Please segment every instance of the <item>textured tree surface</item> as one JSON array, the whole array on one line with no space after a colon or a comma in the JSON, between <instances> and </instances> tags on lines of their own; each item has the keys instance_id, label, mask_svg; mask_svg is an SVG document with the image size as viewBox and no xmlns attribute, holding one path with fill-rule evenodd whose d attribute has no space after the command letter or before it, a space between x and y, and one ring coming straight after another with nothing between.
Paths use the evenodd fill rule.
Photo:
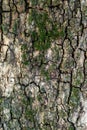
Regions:
<instances>
[{"instance_id":1,"label":"textured tree surface","mask_svg":"<svg viewBox=\"0 0 87 130\"><path fill-rule=\"evenodd\" d=\"M87 130L87 0L0 0L0 130Z\"/></svg>"}]
</instances>

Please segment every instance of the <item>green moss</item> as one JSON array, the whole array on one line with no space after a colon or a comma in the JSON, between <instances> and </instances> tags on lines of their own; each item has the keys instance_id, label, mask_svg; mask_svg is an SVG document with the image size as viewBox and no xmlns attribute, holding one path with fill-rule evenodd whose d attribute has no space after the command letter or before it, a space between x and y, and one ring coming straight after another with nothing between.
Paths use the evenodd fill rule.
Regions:
<instances>
[{"instance_id":1,"label":"green moss","mask_svg":"<svg viewBox=\"0 0 87 130\"><path fill-rule=\"evenodd\" d=\"M41 71L41 75L45 77L47 79L45 80L50 80L50 75L48 71L43 69L42 67Z\"/></svg>"},{"instance_id":2,"label":"green moss","mask_svg":"<svg viewBox=\"0 0 87 130\"><path fill-rule=\"evenodd\" d=\"M78 104L79 106L80 100L80 92L79 88L75 88L73 87L71 96L70 101L70 105L72 108L73 109L77 108Z\"/></svg>"},{"instance_id":3,"label":"green moss","mask_svg":"<svg viewBox=\"0 0 87 130\"><path fill-rule=\"evenodd\" d=\"M23 65L29 65L30 63L28 59L28 57L25 51L22 55L22 61Z\"/></svg>"},{"instance_id":4,"label":"green moss","mask_svg":"<svg viewBox=\"0 0 87 130\"><path fill-rule=\"evenodd\" d=\"M12 28L13 33L17 35L18 32L16 31L18 31L19 21L18 19L14 21L13 30Z\"/></svg>"},{"instance_id":5,"label":"green moss","mask_svg":"<svg viewBox=\"0 0 87 130\"><path fill-rule=\"evenodd\" d=\"M62 111L59 111L59 116L62 118L66 117L66 112L64 110L60 110Z\"/></svg>"},{"instance_id":6,"label":"green moss","mask_svg":"<svg viewBox=\"0 0 87 130\"><path fill-rule=\"evenodd\" d=\"M24 43L21 47L22 52L23 51L27 49L27 45L25 44Z\"/></svg>"},{"instance_id":7,"label":"green moss","mask_svg":"<svg viewBox=\"0 0 87 130\"><path fill-rule=\"evenodd\" d=\"M1 115L2 107L2 103L3 101L1 97L0 102L0 113Z\"/></svg>"},{"instance_id":8,"label":"green moss","mask_svg":"<svg viewBox=\"0 0 87 130\"><path fill-rule=\"evenodd\" d=\"M21 50L22 54L21 56L23 65L29 65L30 63L28 59L28 52L27 54L28 48L26 44L24 44L21 46Z\"/></svg>"},{"instance_id":9,"label":"green moss","mask_svg":"<svg viewBox=\"0 0 87 130\"><path fill-rule=\"evenodd\" d=\"M8 25L6 24L2 24L1 27L4 34L6 34L8 31Z\"/></svg>"},{"instance_id":10,"label":"green moss","mask_svg":"<svg viewBox=\"0 0 87 130\"><path fill-rule=\"evenodd\" d=\"M23 5L24 4L24 0L20 0L20 5Z\"/></svg>"},{"instance_id":11,"label":"green moss","mask_svg":"<svg viewBox=\"0 0 87 130\"><path fill-rule=\"evenodd\" d=\"M42 99L41 95L38 95L37 97L38 101L41 101Z\"/></svg>"},{"instance_id":12,"label":"green moss","mask_svg":"<svg viewBox=\"0 0 87 130\"><path fill-rule=\"evenodd\" d=\"M25 113L25 117L31 121L35 120L34 119L34 111L32 110L26 109Z\"/></svg>"},{"instance_id":13,"label":"green moss","mask_svg":"<svg viewBox=\"0 0 87 130\"><path fill-rule=\"evenodd\" d=\"M46 53L49 48L51 48L51 45L53 41L59 38L60 38L64 37L65 33L65 31L64 27L59 27L58 23L54 22L53 18L50 16L47 10L47 6L46 8L45 5L49 5L50 1L40 1L38 0L39 1L33 0L35 1L31 1L31 6L35 8L32 8L29 12L28 18L28 22L29 26L33 26L32 29L29 29L29 35L31 38L31 39L33 46L34 50L37 50L41 53L39 54L44 53ZM48 80L50 79L49 72L48 72L44 70L45 71L41 72L46 78ZM42 10L40 12L39 8L36 7L37 4L39 6L41 2L45 3L44 4L44 6ZM28 51L25 51L22 57L24 58L22 59L27 59L28 54L26 52ZM25 61L23 62L25 65L29 65L27 60L23 60ZM27 50L26 47L22 47L22 50ZM18 26L16 24L15 24L15 26ZM14 30L15 31L17 29L14 29ZM16 27L14 27L16 28L18 27Z\"/></svg>"},{"instance_id":14,"label":"green moss","mask_svg":"<svg viewBox=\"0 0 87 130\"><path fill-rule=\"evenodd\" d=\"M44 50L44 51L50 48L51 46L52 39L53 40L58 39L60 37L64 37L64 29L62 26L61 29L59 29L58 24L53 22L53 20L49 17L48 13L44 11L45 12L39 12L38 10L34 9L33 9L30 14L29 17L29 25L32 24L32 20L34 23L35 28L36 28L38 29L30 32L31 36L31 37L33 40L34 45L35 49L39 50L40 51Z\"/></svg>"},{"instance_id":15,"label":"green moss","mask_svg":"<svg viewBox=\"0 0 87 130\"><path fill-rule=\"evenodd\" d=\"M50 49L50 43L43 43L39 42L41 43L36 42L34 45L35 49L41 51L43 51L44 49L44 51L48 49L49 47Z\"/></svg>"},{"instance_id":16,"label":"green moss","mask_svg":"<svg viewBox=\"0 0 87 130\"><path fill-rule=\"evenodd\" d=\"M74 130L74 127L71 125L70 125L68 130Z\"/></svg>"},{"instance_id":17,"label":"green moss","mask_svg":"<svg viewBox=\"0 0 87 130\"><path fill-rule=\"evenodd\" d=\"M73 85L77 86L78 88L84 80L84 76L83 71L82 69L78 69L78 71L77 69L75 73L77 73L73 75Z\"/></svg>"},{"instance_id":18,"label":"green moss","mask_svg":"<svg viewBox=\"0 0 87 130\"><path fill-rule=\"evenodd\" d=\"M0 99L0 106L2 102L2 99Z\"/></svg>"}]
</instances>

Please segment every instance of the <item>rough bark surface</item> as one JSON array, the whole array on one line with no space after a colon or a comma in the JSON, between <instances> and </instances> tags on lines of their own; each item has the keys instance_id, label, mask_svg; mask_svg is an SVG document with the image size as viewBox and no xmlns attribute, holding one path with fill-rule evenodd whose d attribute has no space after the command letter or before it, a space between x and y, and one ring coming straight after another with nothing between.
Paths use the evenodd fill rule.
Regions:
<instances>
[{"instance_id":1,"label":"rough bark surface","mask_svg":"<svg viewBox=\"0 0 87 130\"><path fill-rule=\"evenodd\" d=\"M31 4L31 0L0 0L0 130L87 130L87 0L49 0L48 6L44 8L43 0L41 6L39 3L33 6ZM35 9L41 12L47 12L53 21L58 24L60 28L59 33L62 27L64 35L61 33L56 40L51 41L51 47L44 51L34 49L33 43L34 43L33 39L30 35L30 31L35 29L33 21L31 25L29 22L29 16L30 12Z\"/></svg>"}]
</instances>

